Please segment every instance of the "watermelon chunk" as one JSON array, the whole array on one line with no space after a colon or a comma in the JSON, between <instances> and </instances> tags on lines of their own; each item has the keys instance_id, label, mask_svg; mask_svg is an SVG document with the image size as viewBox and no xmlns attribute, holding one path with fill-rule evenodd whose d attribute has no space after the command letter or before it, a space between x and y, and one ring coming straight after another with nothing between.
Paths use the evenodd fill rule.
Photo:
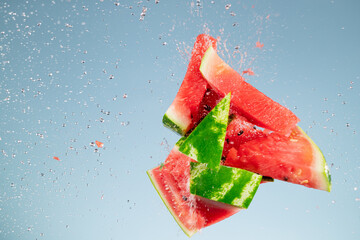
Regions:
<instances>
[{"instance_id":1,"label":"watermelon chunk","mask_svg":"<svg viewBox=\"0 0 360 240\"><path fill-rule=\"evenodd\" d=\"M163 117L163 124L178 133L183 135L189 131L193 127L195 123L199 121L198 116L199 106L207 88L207 82L202 76L199 70L202 58L206 50L211 46L216 50L216 40L210 36L205 34L200 34L197 38L193 48L191 57L185 77L175 98Z\"/></svg>"},{"instance_id":2,"label":"watermelon chunk","mask_svg":"<svg viewBox=\"0 0 360 240\"><path fill-rule=\"evenodd\" d=\"M295 127L299 120L290 110L284 107L267 96L245 81L241 75L234 70L221 59L213 48L209 47L204 56L201 63L200 71L211 87L224 96L228 93L232 91L232 107L241 115L246 117L251 122L261 127L282 133L283 134L290 134L291 130Z\"/></svg>"},{"instance_id":3,"label":"watermelon chunk","mask_svg":"<svg viewBox=\"0 0 360 240\"><path fill-rule=\"evenodd\" d=\"M190 193L190 163L192 159L178 151L177 147L174 147L167 158L164 164L147 171L149 177L155 188L168 209L176 221L185 233L189 237L201 229L218 222L240 211L240 208L227 204L207 199Z\"/></svg>"},{"instance_id":4,"label":"watermelon chunk","mask_svg":"<svg viewBox=\"0 0 360 240\"><path fill-rule=\"evenodd\" d=\"M266 135L241 144L236 148L231 148L227 155L224 165L243 169L280 180L302 185L308 187L327 191L331 191L331 177L324 156L318 147L300 127L295 127L288 137L275 132Z\"/></svg>"},{"instance_id":5,"label":"watermelon chunk","mask_svg":"<svg viewBox=\"0 0 360 240\"><path fill-rule=\"evenodd\" d=\"M231 94L229 93L200 123L191 133L185 140L181 140L181 146L178 142L179 147L179 151L185 154L195 160L202 163L207 163L208 168L215 168L219 166L221 159L223 150L227 127L230 104L230 100Z\"/></svg>"}]
</instances>

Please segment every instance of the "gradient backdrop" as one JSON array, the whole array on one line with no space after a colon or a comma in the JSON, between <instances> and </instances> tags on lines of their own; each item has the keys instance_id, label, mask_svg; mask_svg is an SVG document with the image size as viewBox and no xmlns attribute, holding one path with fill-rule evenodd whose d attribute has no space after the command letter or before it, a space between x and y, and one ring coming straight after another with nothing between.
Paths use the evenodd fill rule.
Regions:
<instances>
[{"instance_id":1,"label":"gradient backdrop","mask_svg":"<svg viewBox=\"0 0 360 240\"><path fill-rule=\"evenodd\" d=\"M322 149L331 170L334 189L329 193L278 181L261 186L249 209L194 235L192 239L329 239L360 239L360 44L360 1L278 1L252 0L242 1L165 1L110 1L106 0L88 1L7 1L1 0L0 6L0 240L114 239L188 239L166 209L146 175L146 171L163 162L179 136L162 126L161 118L175 96L186 70L190 52L197 35L204 32L219 38L219 51L224 60L240 72L251 68L255 75L245 75L247 81L280 103L291 109L301 120L300 125ZM96 147L95 141L104 142L103 148ZM256 41L265 45L256 49Z\"/></svg>"}]
</instances>

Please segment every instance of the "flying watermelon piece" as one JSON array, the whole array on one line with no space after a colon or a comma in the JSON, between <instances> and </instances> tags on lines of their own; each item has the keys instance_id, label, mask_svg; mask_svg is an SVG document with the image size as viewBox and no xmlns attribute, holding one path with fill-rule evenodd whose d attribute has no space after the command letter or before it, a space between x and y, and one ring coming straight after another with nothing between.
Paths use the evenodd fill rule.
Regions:
<instances>
[{"instance_id":1,"label":"flying watermelon piece","mask_svg":"<svg viewBox=\"0 0 360 240\"><path fill-rule=\"evenodd\" d=\"M195 160L202 163L206 163L209 168L216 168L220 165L224 144L225 139L228 120L230 106L231 94L229 93L226 97L221 100L216 106L200 123L190 134L186 139L181 139L181 144L176 144L181 147L179 147L179 151L185 154Z\"/></svg>"},{"instance_id":2,"label":"flying watermelon piece","mask_svg":"<svg viewBox=\"0 0 360 240\"><path fill-rule=\"evenodd\" d=\"M192 159L178 151L177 147L175 146L168 156L164 164L147 171L147 173L153 185L169 211L186 235L191 236L201 229L209 226L223 220L240 211L241 208L220 202L210 200L190 193L190 163Z\"/></svg>"},{"instance_id":3,"label":"flying watermelon piece","mask_svg":"<svg viewBox=\"0 0 360 240\"><path fill-rule=\"evenodd\" d=\"M305 132L299 127L294 127L289 137L273 132L265 136L257 138L239 145L237 148L230 149L223 164L227 166L235 167L243 169L276 179L302 185L311 188L327 191L331 191L331 177L324 156L319 148Z\"/></svg>"},{"instance_id":4,"label":"flying watermelon piece","mask_svg":"<svg viewBox=\"0 0 360 240\"><path fill-rule=\"evenodd\" d=\"M295 127L299 120L291 111L270 98L245 81L244 78L221 59L213 48L211 46L205 53L200 66L200 71L211 87L223 96L230 92L232 93L232 99L231 103L233 108L241 115L247 118L249 121L258 126L264 128L281 133L285 135L290 134L291 130Z\"/></svg>"},{"instance_id":5,"label":"flying watermelon piece","mask_svg":"<svg viewBox=\"0 0 360 240\"><path fill-rule=\"evenodd\" d=\"M212 200L236 206L244 209L248 208L262 180L262 176L242 169L223 166L219 166L219 168L214 169L208 168L206 163L190 162L190 193Z\"/></svg>"},{"instance_id":6,"label":"flying watermelon piece","mask_svg":"<svg viewBox=\"0 0 360 240\"><path fill-rule=\"evenodd\" d=\"M206 34L200 34L197 38L192 51L190 61L185 76L178 92L175 98L163 117L163 124L181 135L185 135L188 131L194 127L194 123L199 122L198 115L200 104L207 89L207 81L204 79L199 70L202 58L205 52L210 46L216 49L216 39Z\"/></svg>"}]
</instances>

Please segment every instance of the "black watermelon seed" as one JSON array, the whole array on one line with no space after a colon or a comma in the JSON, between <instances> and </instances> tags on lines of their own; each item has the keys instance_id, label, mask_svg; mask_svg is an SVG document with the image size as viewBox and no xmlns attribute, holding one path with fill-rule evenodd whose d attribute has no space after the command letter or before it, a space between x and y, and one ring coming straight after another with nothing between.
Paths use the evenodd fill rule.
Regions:
<instances>
[{"instance_id":1,"label":"black watermelon seed","mask_svg":"<svg viewBox=\"0 0 360 240\"><path fill-rule=\"evenodd\" d=\"M240 130L240 133L239 131L237 135L239 136L243 134L245 132L242 130Z\"/></svg>"},{"instance_id":2,"label":"black watermelon seed","mask_svg":"<svg viewBox=\"0 0 360 240\"><path fill-rule=\"evenodd\" d=\"M206 111L210 111L211 109L212 108L208 105L205 105L204 108Z\"/></svg>"},{"instance_id":3,"label":"black watermelon seed","mask_svg":"<svg viewBox=\"0 0 360 240\"><path fill-rule=\"evenodd\" d=\"M283 181L288 181L288 177L285 176L283 179L285 180Z\"/></svg>"},{"instance_id":4,"label":"black watermelon seed","mask_svg":"<svg viewBox=\"0 0 360 240\"><path fill-rule=\"evenodd\" d=\"M189 199L185 196L182 196L182 198L185 202L186 201Z\"/></svg>"}]
</instances>

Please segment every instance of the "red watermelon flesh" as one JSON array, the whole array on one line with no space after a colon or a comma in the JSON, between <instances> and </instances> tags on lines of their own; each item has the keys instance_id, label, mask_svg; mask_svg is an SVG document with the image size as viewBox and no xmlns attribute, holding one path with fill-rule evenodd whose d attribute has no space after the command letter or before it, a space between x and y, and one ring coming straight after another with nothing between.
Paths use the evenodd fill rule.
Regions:
<instances>
[{"instance_id":1,"label":"red watermelon flesh","mask_svg":"<svg viewBox=\"0 0 360 240\"><path fill-rule=\"evenodd\" d=\"M242 76L223 61L212 47L209 48L204 55L200 68L200 71L211 87L219 93L222 97L231 92L232 96L232 109L236 110L241 115L246 117L249 121L258 126L284 134L290 134L291 130L295 127L299 120L291 111L265 95L250 84L246 82Z\"/></svg>"},{"instance_id":2,"label":"red watermelon flesh","mask_svg":"<svg viewBox=\"0 0 360 240\"><path fill-rule=\"evenodd\" d=\"M148 174L154 186L170 212L179 225L188 236L192 235L202 228L209 226L222 220L238 212L241 209L234 206L214 201L190 194L190 161L194 161L187 156L178 151L176 147L171 151L164 164L148 171Z\"/></svg>"},{"instance_id":3,"label":"red watermelon flesh","mask_svg":"<svg viewBox=\"0 0 360 240\"><path fill-rule=\"evenodd\" d=\"M241 144L236 148L231 148L228 153L226 159L222 164L243 169L276 179L302 185L308 187L327 191L331 191L331 178L323 155L320 150L316 145L299 127L295 127L292 131L289 137L280 134L275 132L254 139Z\"/></svg>"},{"instance_id":4,"label":"red watermelon flesh","mask_svg":"<svg viewBox=\"0 0 360 240\"><path fill-rule=\"evenodd\" d=\"M246 118L238 115L233 114L231 122L228 125L225 140L224 148L223 152L223 156L227 156L228 153L231 148L235 148L237 149L240 145L244 143L260 137L263 137L267 135L266 132L256 128L256 126L249 122L248 122Z\"/></svg>"},{"instance_id":5,"label":"red watermelon flesh","mask_svg":"<svg viewBox=\"0 0 360 240\"><path fill-rule=\"evenodd\" d=\"M176 129L182 136L193 127L193 123L199 122L198 116L199 106L207 88L207 83L201 74L199 70L202 58L206 50L211 46L216 50L216 39L206 34L200 34L197 38L192 51L190 60L187 71L179 90L175 98L165 114L163 120L164 124L173 129Z\"/></svg>"}]
</instances>

